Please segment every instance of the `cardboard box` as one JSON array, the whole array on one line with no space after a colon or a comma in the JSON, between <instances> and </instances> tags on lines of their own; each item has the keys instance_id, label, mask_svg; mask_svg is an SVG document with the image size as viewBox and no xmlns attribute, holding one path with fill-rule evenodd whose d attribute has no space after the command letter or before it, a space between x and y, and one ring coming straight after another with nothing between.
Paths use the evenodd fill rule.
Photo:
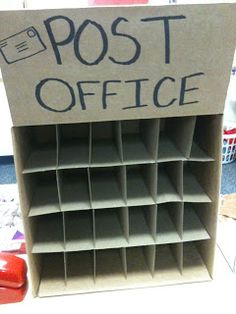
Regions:
<instances>
[{"instance_id":1,"label":"cardboard box","mask_svg":"<svg viewBox=\"0 0 236 314\"><path fill-rule=\"evenodd\" d=\"M212 279L220 182L222 116L226 92L234 53L236 16L235 4L208 5L153 7L122 7L51 10L0 12L0 61L14 125L13 134L17 177L26 237L33 291L34 295L44 296L208 280Z\"/></svg>"}]
</instances>

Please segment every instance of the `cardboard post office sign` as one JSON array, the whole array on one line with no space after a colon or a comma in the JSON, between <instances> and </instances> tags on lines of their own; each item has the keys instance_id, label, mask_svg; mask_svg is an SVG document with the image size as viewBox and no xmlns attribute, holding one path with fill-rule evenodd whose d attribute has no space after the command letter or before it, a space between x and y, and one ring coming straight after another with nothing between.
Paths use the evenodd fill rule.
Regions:
<instances>
[{"instance_id":1,"label":"cardboard post office sign","mask_svg":"<svg viewBox=\"0 0 236 314\"><path fill-rule=\"evenodd\" d=\"M122 7L49 10L0 12L0 61L14 125L50 124L57 123L100 121L158 117L198 115L223 113L223 109L235 45L236 7L233 3L219 5L197 5L154 7Z\"/></svg>"}]
</instances>

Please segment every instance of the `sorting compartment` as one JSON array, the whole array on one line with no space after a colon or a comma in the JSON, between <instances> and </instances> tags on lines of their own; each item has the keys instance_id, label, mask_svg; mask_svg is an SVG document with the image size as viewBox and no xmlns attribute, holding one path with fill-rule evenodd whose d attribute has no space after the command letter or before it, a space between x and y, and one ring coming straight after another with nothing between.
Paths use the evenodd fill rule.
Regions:
<instances>
[{"instance_id":1,"label":"sorting compartment","mask_svg":"<svg viewBox=\"0 0 236 314\"><path fill-rule=\"evenodd\" d=\"M213 139L218 137L221 138L221 129L218 118L215 116L204 116L196 118L196 123L191 150L190 156L189 160L194 161L213 161L216 156L217 158L217 154L215 151L215 142Z\"/></svg>"},{"instance_id":2,"label":"sorting compartment","mask_svg":"<svg viewBox=\"0 0 236 314\"><path fill-rule=\"evenodd\" d=\"M98 209L94 211L95 225L95 247L99 249L108 248L123 247L128 245L128 209L124 207L125 208L116 208L102 209Z\"/></svg>"},{"instance_id":3,"label":"sorting compartment","mask_svg":"<svg viewBox=\"0 0 236 314\"><path fill-rule=\"evenodd\" d=\"M80 124L67 124L58 126L58 168L60 169L77 168L90 166L89 165L90 137L90 123L82 123Z\"/></svg>"},{"instance_id":4,"label":"sorting compartment","mask_svg":"<svg viewBox=\"0 0 236 314\"><path fill-rule=\"evenodd\" d=\"M207 210L206 209L202 207L201 203L197 204L185 203L184 206L184 210L183 231L183 241L192 241L205 239L209 239L210 237L206 228L197 214L201 211Z\"/></svg>"},{"instance_id":5,"label":"sorting compartment","mask_svg":"<svg viewBox=\"0 0 236 314\"><path fill-rule=\"evenodd\" d=\"M208 194L207 188L208 184L208 180L206 176L210 176L210 170L207 166L211 164L211 162L209 163L193 162L184 162L183 183L183 200L186 202L211 202L211 200ZM201 183L199 179L200 177L204 179L202 181Z\"/></svg>"},{"instance_id":6,"label":"sorting compartment","mask_svg":"<svg viewBox=\"0 0 236 314\"><path fill-rule=\"evenodd\" d=\"M57 252L61 252L65 250L64 243L63 217L61 212L56 214L44 215L43 216L35 217L30 218L29 222L31 223L32 227L32 253L44 253Z\"/></svg>"},{"instance_id":7,"label":"sorting compartment","mask_svg":"<svg viewBox=\"0 0 236 314\"><path fill-rule=\"evenodd\" d=\"M122 162L122 151L121 134L121 130L120 123L116 121L117 122L97 122L91 124L92 130L92 134L91 157L91 166L103 166L120 165Z\"/></svg>"},{"instance_id":8,"label":"sorting compartment","mask_svg":"<svg viewBox=\"0 0 236 314\"><path fill-rule=\"evenodd\" d=\"M183 208L182 203L163 203L165 204L160 204L158 205L157 216L157 226L156 228L157 238L156 242L159 244L171 243L180 242L181 240L183 224L182 222L183 220Z\"/></svg>"},{"instance_id":9,"label":"sorting compartment","mask_svg":"<svg viewBox=\"0 0 236 314\"><path fill-rule=\"evenodd\" d=\"M66 251L73 251L90 250L94 248L93 225L93 216L91 211L77 211L73 212L68 212L64 214L65 222L65 247Z\"/></svg>"},{"instance_id":10,"label":"sorting compartment","mask_svg":"<svg viewBox=\"0 0 236 314\"><path fill-rule=\"evenodd\" d=\"M143 205L147 205L156 203L156 186L157 182L156 175L157 175L156 164L148 164L146 165L135 165L126 167L127 175L127 202L128 206Z\"/></svg>"},{"instance_id":11,"label":"sorting compartment","mask_svg":"<svg viewBox=\"0 0 236 314\"><path fill-rule=\"evenodd\" d=\"M178 117L174 118L168 118L160 120L160 131L158 149L158 156L157 158L158 162L164 162L178 160L185 160L189 157L191 148L194 129L195 123L195 117Z\"/></svg>"},{"instance_id":12,"label":"sorting compartment","mask_svg":"<svg viewBox=\"0 0 236 314\"><path fill-rule=\"evenodd\" d=\"M25 214L27 214L30 216L34 216L53 213L60 212L59 196L58 191L57 184L56 171L46 171L46 172L31 174L26 174L23 176L27 193L28 202L29 208L29 212ZM25 208L21 210L25 211Z\"/></svg>"},{"instance_id":13,"label":"sorting compartment","mask_svg":"<svg viewBox=\"0 0 236 314\"><path fill-rule=\"evenodd\" d=\"M60 194L61 206L61 210L63 211L86 210L91 208L90 196L89 189L89 179L87 169L75 169L71 170L62 170L58 171L58 182Z\"/></svg>"},{"instance_id":14,"label":"sorting compartment","mask_svg":"<svg viewBox=\"0 0 236 314\"><path fill-rule=\"evenodd\" d=\"M201 248L205 245L207 241L211 241L209 240L205 240L201 241L189 242L183 243L183 275L193 281L200 280L205 280L210 279L210 274L205 262L205 259L207 259L208 253L207 251L201 252Z\"/></svg>"},{"instance_id":15,"label":"sorting compartment","mask_svg":"<svg viewBox=\"0 0 236 314\"><path fill-rule=\"evenodd\" d=\"M66 253L66 263L65 267L66 271L66 285L64 289L72 292L76 293L76 291L86 292L94 289L95 282L94 273L94 251L81 251L79 252L72 252Z\"/></svg>"},{"instance_id":16,"label":"sorting compartment","mask_svg":"<svg viewBox=\"0 0 236 314\"><path fill-rule=\"evenodd\" d=\"M159 119L149 119L147 120L129 120L121 122L122 133L123 153L123 160L125 164L133 164L138 163L136 164L147 163L152 163L156 161L158 135L159 125Z\"/></svg>"},{"instance_id":17,"label":"sorting compartment","mask_svg":"<svg viewBox=\"0 0 236 314\"><path fill-rule=\"evenodd\" d=\"M52 290L54 295L60 295L65 293L66 276L65 269L65 259L63 253L48 253L46 254L38 254L38 259L41 263L41 268L40 281L38 289L38 295L41 297L48 296L52 296Z\"/></svg>"},{"instance_id":18,"label":"sorting compartment","mask_svg":"<svg viewBox=\"0 0 236 314\"><path fill-rule=\"evenodd\" d=\"M126 205L126 188L125 167L107 167L105 168L91 168L90 171L91 195L92 201L92 207L95 208L121 207Z\"/></svg>"},{"instance_id":19,"label":"sorting compartment","mask_svg":"<svg viewBox=\"0 0 236 314\"><path fill-rule=\"evenodd\" d=\"M147 245L152 244L155 242L156 238L156 216L157 214L156 205L148 205L150 206L129 207L129 244L130 246L141 245Z\"/></svg>"},{"instance_id":20,"label":"sorting compartment","mask_svg":"<svg viewBox=\"0 0 236 314\"><path fill-rule=\"evenodd\" d=\"M182 245L181 243L177 243L175 244L168 244L158 245L156 246L155 265L155 270L154 275L156 280L160 280L160 282L163 282L167 284L170 282L175 282L181 280L182 270L182 258L183 260L182 253L183 255L182 249Z\"/></svg>"},{"instance_id":21,"label":"sorting compartment","mask_svg":"<svg viewBox=\"0 0 236 314\"><path fill-rule=\"evenodd\" d=\"M95 253L96 263L96 276L95 274L96 285L101 286L106 285L108 289L110 284L111 288L115 281L118 287L124 285L126 282L126 262L125 249L120 248L120 249L97 250Z\"/></svg>"},{"instance_id":22,"label":"sorting compartment","mask_svg":"<svg viewBox=\"0 0 236 314\"><path fill-rule=\"evenodd\" d=\"M44 125L45 126L35 126L24 128L24 130L20 128L19 131L24 131L24 139L27 144L25 148L26 152L25 159L23 162L23 173L29 173L50 170L55 170L57 166L57 145L56 126L52 125L48 126Z\"/></svg>"},{"instance_id":23,"label":"sorting compartment","mask_svg":"<svg viewBox=\"0 0 236 314\"><path fill-rule=\"evenodd\" d=\"M130 282L139 283L144 281L151 280L153 275L154 253L154 246L140 246L136 247L131 247L126 249L127 269L127 278Z\"/></svg>"},{"instance_id":24,"label":"sorting compartment","mask_svg":"<svg viewBox=\"0 0 236 314\"><path fill-rule=\"evenodd\" d=\"M157 179L158 177L157 186L157 202L158 204L166 202L181 201L183 198L183 163L180 161L177 161L173 162L167 162L158 164L158 172Z\"/></svg>"}]
</instances>

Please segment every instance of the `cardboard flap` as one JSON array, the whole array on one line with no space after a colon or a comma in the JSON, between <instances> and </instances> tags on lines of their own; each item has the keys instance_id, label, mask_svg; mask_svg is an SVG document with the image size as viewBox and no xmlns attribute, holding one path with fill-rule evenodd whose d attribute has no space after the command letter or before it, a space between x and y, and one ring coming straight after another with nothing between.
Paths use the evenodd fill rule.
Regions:
<instances>
[{"instance_id":1,"label":"cardboard flap","mask_svg":"<svg viewBox=\"0 0 236 314\"><path fill-rule=\"evenodd\" d=\"M109 7L73 9L0 11L0 63L14 125L25 125L119 120L128 119L215 114L222 113L228 84L235 46L235 37L236 15L235 4L204 5L119 7Z\"/></svg>"}]
</instances>

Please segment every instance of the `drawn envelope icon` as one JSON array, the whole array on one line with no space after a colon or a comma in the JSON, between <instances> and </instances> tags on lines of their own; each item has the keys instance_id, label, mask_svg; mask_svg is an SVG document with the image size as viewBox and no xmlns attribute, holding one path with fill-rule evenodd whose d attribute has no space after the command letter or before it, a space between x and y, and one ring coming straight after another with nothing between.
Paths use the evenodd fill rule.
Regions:
<instances>
[{"instance_id":1,"label":"drawn envelope icon","mask_svg":"<svg viewBox=\"0 0 236 314\"><path fill-rule=\"evenodd\" d=\"M32 26L26 29L7 38L0 41L0 51L5 59L6 63L11 64L24 59L28 58L37 54L47 49L41 38L37 30Z\"/></svg>"}]
</instances>

